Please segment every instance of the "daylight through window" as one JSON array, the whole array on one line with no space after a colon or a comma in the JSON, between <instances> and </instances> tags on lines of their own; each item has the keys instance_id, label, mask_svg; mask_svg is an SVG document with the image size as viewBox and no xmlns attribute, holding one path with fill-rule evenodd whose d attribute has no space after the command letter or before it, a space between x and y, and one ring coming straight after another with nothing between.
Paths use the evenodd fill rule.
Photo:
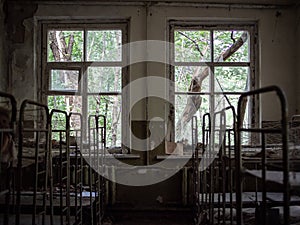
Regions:
<instances>
[{"instance_id":1,"label":"daylight through window","mask_svg":"<svg viewBox=\"0 0 300 225\"><path fill-rule=\"evenodd\" d=\"M126 24L121 23L110 25L106 24L102 25L83 25L65 24L45 25L44 31L45 40L43 40L43 45L46 50L43 54L43 62L45 78L43 84L46 91L44 96L50 109L54 108L71 112L78 112L82 113L84 120L84 126L87 127L87 120L89 115L105 115L107 119L107 146L121 146L122 120L121 112L122 106L122 89L126 70L123 69L126 53L122 51L122 46L126 41Z\"/></svg>"}]
</instances>

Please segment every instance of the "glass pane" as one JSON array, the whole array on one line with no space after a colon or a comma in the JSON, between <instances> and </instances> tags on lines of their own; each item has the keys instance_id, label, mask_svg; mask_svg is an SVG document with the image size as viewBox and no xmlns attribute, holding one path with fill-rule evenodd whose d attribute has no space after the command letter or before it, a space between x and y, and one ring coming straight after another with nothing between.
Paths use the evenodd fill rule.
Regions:
<instances>
[{"instance_id":1,"label":"glass pane","mask_svg":"<svg viewBox=\"0 0 300 225\"><path fill-rule=\"evenodd\" d=\"M210 38L210 31L196 30L198 31L192 30L187 31L185 30L176 30L174 33L175 61L178 62L199 62L210 61L210 45L211 47Z\"/></svg>"},{"instance_id":2,"label":"glass pane","mask_svg":"<svg viewBox=\"0 0 300 225\"><path fill-rule=\"evenodd\" d=\"M238 92L248 91L247 84L247 80L249 72L249 67L216 67L215 70L215 76L217 79L215 83L215 91Z\"/></svg>"},{"instance_id":3,"label":"glass pane","mask_svg":"<svg viewBox=\"0 0 300 225\"><path fill-rule=\"evenodd\" d=\"M117 95L113 96L112 95L106 96L93 95L88 97L88 110L89 114L95 114L102 115L106 116L107 136L106 141L107 139L107 147L120 146L121 146L121 114L122 116L121 107L121 95Z\"/></svg>"},{"instance_id":4,"label":"glass pane","mask_svg":"<svg viewBox=\"0 0 300 225\"><path fill-rule=\"evenodd\" d=\"M193 90L197 90L203 92L208 92L209 90L209 71L208 67L185 66L177 66L179 67L175 67L175 81L176 91L185 92ZM200 89L195 88L197 87L191 88L191 82L194 75L195 79L195 80L199 81L202 80Z\"/></svg>"},{"instance_id":5,"label":"glass pane","mask_svg":"<svg viewBox=\"0 0 300 225\"><path fill-rule=\"evenodd\" d=\"M82 98L81 96L67 95L55 95L53 96L48 96L48 106L50 110L53 109L57 109L69 112L76 112L81 113L82 111Z\"/></svg>"},{"instance_id":6,"label":"glass pane","mask_svg":"<svg viewBox=\"0 0 300 225\"><path fill-rule=\"evenodd\" d=\"M202 117L205 113L209 112L209 96L196 96L180 95L176 95L175 98L175 140L178 141L182 141L186 142L189 144L193 143L192 142L192 137L191 120L192 116L196 116L198 121L202 121ZM190 107L185 107L190 104L189 103L191 100L196 103L196 102L200 104L198 104L193 105ZM185 118L190 118L188 119Z\"/></svg>"},{"instance_id":7,"label":"glass pane","mask_svg":"<svg viewBox=\"0 0 300 225\"><path fill-rule=\"evenodd\" d=\"M48 46L47 61L49 62L53 62L72 61L70 62L78 61L82 61L83 59L83 31L79 31L59 30L49 30L48 33Z\"/></svg>"},{"instance_id":8,"label":"glass pane","mask_svg":"<svg viewBox=\"0 0 300 225\"><path fill-rule=\"evenodd\" d=\"M214 60L217 61L239 62L249 62L249 40L250 36L248 32L246 31L214 31ZM245 42L240 46L236 52L232 54L229 58L224 60L223 58L224 54L232 45L238 41L240 37L247 38Z\"/></svg>"},{"instance_id":9,"label":"glass pane","mask_svg":"<svg viewBox=\"0 0 300 225\"><path fill-rule=\"evenodd\" d=\"M89 67L88 70L88 92L90 93L111 92L121 91L121 67Z\"/></svg>"},{"instance_id":10,"label":"glass pane","mask_svg":"<svg viewBox=\"0 0 300 225\"><path fill-rule=\"evenodd\" d=\"M121 61L122 57L122 31L120 30L89 30L91 31L87 31L87 51L86 53L87 57L86 57L88 61Z\"/></svg>"},{"instance_id":11,"label":"glass pane","mask_svg":"<svg viewBox=\"0 0 300 225\"><path fill-rule=\"evenodd\" d=\"M59 69L55 70L51 70L50 88L48 89L55 91L76 91L78 90L79 72L78 70L62 70Z\"/></svg>"}]
</instances>

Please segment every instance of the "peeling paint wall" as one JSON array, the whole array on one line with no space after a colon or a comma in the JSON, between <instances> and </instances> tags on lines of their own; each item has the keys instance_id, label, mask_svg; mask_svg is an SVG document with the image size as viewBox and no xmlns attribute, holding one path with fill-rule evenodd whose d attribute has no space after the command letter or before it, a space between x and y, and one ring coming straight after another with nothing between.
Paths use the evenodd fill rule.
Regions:
<instances>
[{"instance_id":1,"label":"peeling paint wall","mask_svg":"<svg viewBox=\"0 0 300 225\"><path fill-rule=\"evenodd\" d=\"M8 49L7 55L9 76L8 87L8 91L14 95L18 103L27 98L28 99L36 100L37 91L36 78L34 75L34 36L33 15L37 8L37 5L11 5L9 4L7 8L7 23L5 24L7 33L7 43L9 44Z\"/></svg>"},{"instance_id":2,"label":"peeling paint wall","mask_svg":"<svg viewBox=\"0 0 300 225\"><path fill-rule=\"evenodd\" d=\"M258 25L259 41L259 57L258 61L259 67L259 82L258 87L270 85L279 85L284 91L288 99L290 115L294 114L296 110L295 104L296 102L295 98L297 86L295 85L296 63L296 53L292 43L296 43L296 37L295 33L296 27L295 19L296 13L294 9L244 9L218 8L202 8L192 7L188 8L170 7L154 7L151 8L151 17L148 18L148 28L149 38L164 40L166 36L167 19L196 19L201 21L212 20L240 20L238 21L248 20L257 21ZM263 119L266 114L269 120L278 118L278 113L273 108L271 99L267 99L262 104L264 111ZM148 73L157 73L159 67L148 68ZM149 108L155 110L154 107L149 106ZM279 12L280 16L277 16Z\"/></svg>"},{"instance_id":3,"label":"peeling paint wall","mask_svg":"<svg viewBox=\"0 0 300 225\"><path fill-rule=\"evenodd\" d=\"M149 5L130 6L88 5L62 4L58 5L52 4L28 5L9 5L7 11L8 19L5 25L8 33L6 53L0 49L0 66L4 65L3 58L5 54L9 63L9 88L19 102L26 98L37 100L38 98L40 70L38 64L39 57L36 53L37 44L34 32L39 32L36 22L37 19L80 19L87 18L101 19L114 18L123 18L130 19L129 41L150 40L158 40L167 41L167 19L191 19L200 21L219 20L257 21L259 36L259 87L276 84L284 89L289 102L290 116L296 112L296 96L300 96L299 86L300 76L300 41L300 35L299 8L297 15L295 9L252 9L196 7L185 6L177 7ZM149 187L146 192L153 194L145 199L145 189L139 188L117 187L116 201L131 202L135 205L156 204L157 194L173 204L181 201L180 174L174 180L169 180L165 183ZM130 81L143 77L156 75L169 77L164 64L150 63L140 63L132 65L130 69ZM143 101L134 107L134 111L132 115L133 120L145 120L165 113L165 107L159 107L156 100L147 102ZM271 118L280 113L273 110L273 102L267 100L262 103L264 110L264 114ZM132 129L141 132L148 127L142 124L143 126L136 126ZM297 53L295 45L298 39L298 62L296 58ZM3 20L0 16L0 32L3 25ZM298 63L298 84L296 81L297 65ZM298 106L300 106L300 97L298 97ZM156 158L152 150L151 157ZM299 32L295 35L297 25ZM281 16L276 16L279 10ZM135 193L132 199L130 193ZM296 15L298 23L296 25Z\"/></svg>"},{"instance_id":4,"label":"peeling paint wall","mask_svg":"<svg viewBox=\"0 0 300 225\"><path fill-rule=\"evenodd\" d=\"M297 67L297 76L296 83L297 93L296 91L297 97L297 113L300 114L300 4L297 9L297 18L296 20L297 26L296 30L297 28L297 59L296 63Z\"/></svg>"},{"instance_id":5,"label":"peeling paint wall","mask_svg":"<svg viewBox=\"0 0 300 225\"><path fill-rule=\"evenodd\" d=\"M225 19L240 20L256 20L258 23L259 35L259 72L260 86L272 85L274 84L280 86L285 92L289 102L289 113L293 115L296 111L296 97L298 88L295 82L297 69L296 68L296 52L293 44L298 40L295 34L296 28L296 9L259 9L255 8L251 9L196 7L187 6L181 7L174 7L149 5L131 6L77 5L66 4L56 5L44 5L11 5L8 10L9 20L9 35L11 43L9 51L10 69L10 75L11 79L10 88L19 100L26 98L36 99L38 86L37 83L36 59L34 46L33 25L34 18L45 18L49 19L60 18L95 18L99 19L112 18L130 18L130 41L134 41L146 39L167 40L167 20L171 18L176 19L219 20ZM165 66L154 63L149 63L131 66L131 80L145 76L161 74L163 76L167 76ZM271 101L263 101L265 111L264 113L275 117L276 113L272 108ZM137 117L145 118L145 103L135 108ZM149 111L149 117L152 117L152 113L157 113L157 107L150 102L148 107Z\"/></svg>"},{"instance_id":6,"label":"peeling paint wall","mask_svg":"<svg viewBox=\"0 0 300 225\"><path fill-rule=\"evenodd\" d=\"M8 81L7 72L7 64L5 58L6 60L5 41L5 33L4 22L5 16L3 8L4 6L4 0L0 0L0 34L1 32L0 39L0 91L4 91L5 92L7 88L7 79Z\"/></svg>"}]
</instances>

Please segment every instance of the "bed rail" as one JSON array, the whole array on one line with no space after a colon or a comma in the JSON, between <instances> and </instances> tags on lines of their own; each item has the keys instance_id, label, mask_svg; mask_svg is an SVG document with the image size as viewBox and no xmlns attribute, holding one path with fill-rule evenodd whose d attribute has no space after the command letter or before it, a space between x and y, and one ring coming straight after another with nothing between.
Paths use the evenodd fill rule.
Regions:
<instances>
[{"instance_id":1,"label":"bed rail","mask_svg":"<svg viewBox=\"0 0 300 225\"><path fill-rule=\"evenodd\" d=\"M250 134L255 133L260 135L261 145L260 144L261 152L261 172L262 188L261 211L261 215L267 215L267 186L268 172L266 156L266 135L275 133L281 136L282 151L283 153L282 160L283 186L282 190L284 197L284 224L289 224L289 214L290 194L289 171L289 164L288 141L288 136L287 109L287 104L286 99L283 92L279 87L275 86L270 86L268 87L262 88L244 93L240 97L238 102L237 125L237 143L235 152L236 164L237 172L236 172L237 216L237 224L243 224L242 210L243 206L243 201L242 197L243 189L243 179L245 176L245 174L242 162L242 156L241 152L242 146L242 132L247 132ZM278 97L280 104L280 121L281 125L280 128L246 127L243 126L242 116L241 118L243 99L250 97L258 97L262 95L269 93L274 93ZM262 224L267 224L267 216L263 216Z\"/></svg>"},{"instance_id":2,"label":"bed rail","mask_svg":"<svg viewBox=\"0 0 300 225\"><path fill-rule=\"evenodd\" d=\"M16 209L16 225L21 224L21 206L24 206L26 210L29 210L29 214L31 214L31 224L36 225L38 220L41 221L41 224L46 224L46 213L48 180L49 168L49 149L50 119L49 110L47 106L31 100L24 100L21 105L19 119L19 134L17 174L17 186ZM34 189L29 194L23 192L24 188L22 185L23 179L22 173L23 163L22 165L24 159L32 160L34 167L32 177L33 179L31 185ZM24 141L28 137L33 139L32 146L33 144L33 154L25 155ZM23 205L26 195L30 195L30 201L29 205Z\"/></svg>"}]
</instances>

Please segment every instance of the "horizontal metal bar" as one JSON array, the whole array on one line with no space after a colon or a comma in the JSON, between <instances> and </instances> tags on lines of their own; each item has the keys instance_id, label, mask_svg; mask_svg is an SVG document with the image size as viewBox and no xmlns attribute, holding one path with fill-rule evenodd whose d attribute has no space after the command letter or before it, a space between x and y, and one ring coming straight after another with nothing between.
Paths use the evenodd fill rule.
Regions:
<instances>
[{"instance_id":1,"label":"horizontal metal bar","mask_svg":"<svg viewBox=\"0 0 300 225\"><path fill-rule=\"evenodd\" d=\"M204 67L250 67L250 62L178 62L174 61L176 62L172 62L172 65L177 66L188 67L186 66Z\"/></svg>"},{"instance_id":2,"label":"horizontal metal bar","mask_svg":"<svg viewBox=\"0 0 300 225\"><path fill-rule=\"evenodd\" d=\"M178 91L173 93L176 95L240 95L244 93L246 92L213 92L215 93L207 92L180 92Z\"/></svg>"},{"instance_id":3,"label":"horizontal metal bar","mask_svg":"<svg viewBox=\"0 0 300 225\"><path fill-rule=\"evenodd\" d=\"M83 65L90 67L120 67L120 72L121 70L121 69L124 65L124 62L120 61L92 61L78 62L62 61L60 62L47 62L47 65L50 70L77 70L79 71Z\"/></svg>"},{"instance_id":4,"label":"horizontal metal bar","mask_svg":"<svg viewBox=\"0 0 300 225\"><path fill-rule=\"evenodd\" d=\"M239 129L238 130L238 131L247 132L254 132L269 133L280 133L281 135L282 131L281 129L277 129L261 128L241 128Z\"/></svg>"},{"instance_id":5,"label":"horizontal metal bar","mask_svg":"<svg viewBox=\"0 0 300 225\"><path fill-rule=\"evenodd\" d=\"M8 193L9 192L8 188L7 190L4 190L0 192L0 196Z\"/></svg>"},{"instance_id":6,"label":"horizontal metal bar","mask_svg":"<svg viewBox=\"0 0 300 225\"><path fill-rule=\"evenodd\" d=\"M47 132L50 130L46 129L38 129L28 128L24 128L23 127L22 132Z\"/></svg>"},{"instance_id":7,"label":"horizontal metal bar","mask_svg":"<svg viewBox=\"0 0 300 225\"><path fill-rule=\"evenodd\" d=\"M91 92L86 95L90 96L97 95L99 96L102 95L122 95L122 92L115 91L113 92Z\"/></svg>"},{"instance_id":8,"label":"horizontal metal bar","mask_svg":"<svg viewBox=\"0 0 300 225\"><path fill-rule=\"evenodd\" d=\"M42 171L41 171L36 174L38 175L45 174L46 172L46 170Z\"/></svg>"}]
</instances>

